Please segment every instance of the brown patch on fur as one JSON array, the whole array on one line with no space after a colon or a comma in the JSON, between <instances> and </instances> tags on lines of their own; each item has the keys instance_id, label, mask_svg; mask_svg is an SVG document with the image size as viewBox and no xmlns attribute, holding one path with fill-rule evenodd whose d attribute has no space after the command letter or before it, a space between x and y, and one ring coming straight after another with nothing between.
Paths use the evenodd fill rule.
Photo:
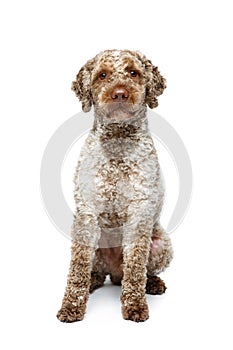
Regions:
<instances>
[{"instance_id":1,"label":"brown patch on fur","mask_svg":"<svg viewBox=\"0 0 233 350\"><path fill-rule=\"evenodd\" d=\"M92 272L91 275L91 281L90 290L89 290L91 294L94 290L95 290L103 286L104 283L106 278L106 274L104 272L100 273L102 272Z\"/></svg>"},{"instance_id":2,"label":"brown patch on fur","mask_svg":"<svg viewBox=\"0 0 233 350\"><path fill-rule=\"evenodd\" d=\"M99 214L99 222L101 225L101 227L105 227L108 228L108 227L112 228L116 228L122 226L123 223L126 222L127 218L127 213L125 213L122 215L116 212L108 213L110 212L103 212ZM115 193L112 190L112 197L114 198ZM104 236L102 233L101 239L108 238L106 237L102 237ZM115 184L110 180L112 179L109 179L111 184Z\"/></svg>"},{"instance_id":3,"label":"brown patch on fur","mask_svg":"<svg viewBox=\"0 0 233 350\"><path fill-rule=\"evenodd\" d=\"M121 124L114 123L110 123L106 125L103 124L103 128L106 130L100 138L101 142L114 138L130 138L133 140L139 141L139 136L137 133L138 129L136 126L129 124L125 123Z\"/></svg>"}]
</instances>

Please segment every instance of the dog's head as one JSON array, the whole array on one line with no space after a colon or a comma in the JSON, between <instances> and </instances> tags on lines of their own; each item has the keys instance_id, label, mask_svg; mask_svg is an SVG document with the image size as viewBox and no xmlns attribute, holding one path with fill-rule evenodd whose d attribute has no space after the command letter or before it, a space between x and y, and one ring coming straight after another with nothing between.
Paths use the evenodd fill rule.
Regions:
<instances>
[{"instance_id":1,"label":"dog's head","mask_svg":"<svg viewBox=\"0 0 233 350\"><path fill-rule=\"evenodd\" d=\"M158 106L158 102L157 97L162 94L166 86L166 81L160 74L157 68L144 55L137 51L121 50L106 50L87 62L80 70L76 77L76 81L72 82L72 88L81 102L83 111L89 112L93 103L95 109L102 109L111 113L120 108L127 114L131 115L135 113L140 107L148 105L151 109Z\"/></svg>"}]
</instances>

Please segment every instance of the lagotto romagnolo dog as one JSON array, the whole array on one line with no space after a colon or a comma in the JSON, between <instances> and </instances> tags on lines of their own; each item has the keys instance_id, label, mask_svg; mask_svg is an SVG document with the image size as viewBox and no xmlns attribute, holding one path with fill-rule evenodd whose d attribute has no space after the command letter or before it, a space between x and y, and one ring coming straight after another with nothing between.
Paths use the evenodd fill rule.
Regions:
<instances>
[{"instance_id":1,"label":"lagotto romagnolo dog","mask_svg":"<svg viewBox=\"0 0 233 350\"><path fill-rule=\"evenodd\" d=\"M59 321L72 322L83 319L89 294L104 284L105 279L108 274L113 284L121 285L122 291L121 297L123 318L138 322L145 321L149 316L146 294L163 294L167 288L158 275L168 267L173 255L170 238L160 225L159 220L163 202L163 188L158 160L152 138L149 132L146 113L147 107L154 108L158 105L157 97L162 94L166 86L165 80L154 65L142 53L126 50L106 50L87 62L81 69L71 87L81 102L83 111L88 112L94 107L94 123L82 149L74 177L76 210L72 228L72 243L70 267L66 289L61 308L57 315Z\"/></svg>"}]
</instances>

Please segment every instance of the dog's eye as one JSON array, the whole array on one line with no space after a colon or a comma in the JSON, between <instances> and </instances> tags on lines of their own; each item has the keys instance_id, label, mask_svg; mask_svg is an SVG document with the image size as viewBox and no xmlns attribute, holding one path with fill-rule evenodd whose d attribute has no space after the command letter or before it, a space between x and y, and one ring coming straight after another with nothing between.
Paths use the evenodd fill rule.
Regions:
<instances>
[{"instance_id":1,"label":"dog's eye","mask_svg":"<svg viewBox=\"0 0 233 350\"><path fill-rule=\"evenodd\" d=\"M101 72L98 77L100 80L104 80L106 78L107 74L105 72Z\"/></svg>"},{"instance_id":2,"label":"dog's eye","mask_svg":"<svg viewBox=\"0 0 233 350\"><path fill-rule=\"evenodd\" d=\"M135 70L131 70L130 73L131 77L133 77L134 78L138 76L138 74Z\"/></svg>"}]
</instances>

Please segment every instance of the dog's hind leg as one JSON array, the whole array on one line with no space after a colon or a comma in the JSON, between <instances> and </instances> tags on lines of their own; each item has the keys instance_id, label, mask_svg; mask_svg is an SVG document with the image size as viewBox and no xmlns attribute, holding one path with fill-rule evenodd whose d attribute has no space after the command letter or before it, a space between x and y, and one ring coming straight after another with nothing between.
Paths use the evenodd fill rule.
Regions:
<instances>
[{"instance_id":1,"label":"dog's hind leg","mask_svg":"<svg viewBox=\"0 0 233 350\"><path fill-rule=\"evenodd\" d=\"M105 281L107 273L105 271L104 263L103 258L102 258L100 249L97 249L95 252L95 256L92 269L91 276L90 293L99 288L102 287Z\"/></svg>"},{"instance_id":2,"label":"dog's hind leg","mask_svg":"<svg viewBox=\"0 0 233 350\"><path fill-rule=\"evenodd\" d=\"M165 284L161 278L157 276L157 275L165 270L169 265L173 257L173 252L170 238L163 228L157 223L154 227L152 235L152 238L150 250L147 267L147 279L146 290L147 294L162 294L165 292L166 288Z\"/></svg>"}]
</instances>

